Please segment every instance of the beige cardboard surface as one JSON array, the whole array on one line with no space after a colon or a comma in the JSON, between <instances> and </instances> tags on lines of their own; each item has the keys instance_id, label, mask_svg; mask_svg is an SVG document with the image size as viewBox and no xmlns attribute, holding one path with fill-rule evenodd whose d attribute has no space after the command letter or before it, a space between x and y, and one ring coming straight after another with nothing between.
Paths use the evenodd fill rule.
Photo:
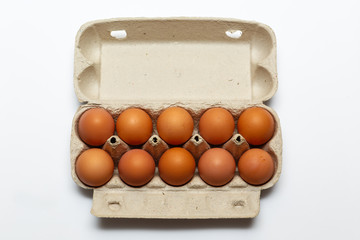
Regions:
<instances>
[{"instance_id":1,"label":"beige cardboard surface","mask_svg":"<svg viewBox=\"0 0 360 240\"><path fill-rule=\"evenodd\" d=\"M270 181L261 186L252 186L245 183L236 172L233 181L222 187L211 187L204 183L197 173L189 183L180 187L173 187L163 183L157 173L151 182L140 188L129 187L121 181L115 169L113 178L105 185L94 190L92 214L101 217L146 218L240 218L257 216L260 208L260 191L275 185L281 173L282 138L279 119L273 110L262 103L273 96L277 88L276 59L276 47L274 35L270 28L262 24L231 19L173 18L169 19L114 19L95 21L82 26L76 38L74 80L75 91L80 101L85 103L74 116L71 138L71 163L73 180L81 187L90 189L77 178L74 167L77 156L89 147L79 139L77 132L77 122L82 113L91 107L103 107L111 113L115 120L124 108L137 107L144 109L153 119L154 135L141 147L153 155L155 162L168 147L156 134L156 120L162 110L173 105L185 108L192 115L195 124L193 136L184 146L197 158L210 146L198 134L198 121L204 111L212 107L222 107L230 111L236 122L243 109L253 106L261 106L270 111L274 117L276 123L275 134L269 142L261 147L270 153L276 164L276 173ZM237 161L239 157L248 147L235 128L233 139L221 146L231 152ZM115 136L114 144L108 141L103 148L112 154L116 164L125 150L131 148ZM153 137L158 139L157 143L152 142Z\"/></svg>"}]
</instances>

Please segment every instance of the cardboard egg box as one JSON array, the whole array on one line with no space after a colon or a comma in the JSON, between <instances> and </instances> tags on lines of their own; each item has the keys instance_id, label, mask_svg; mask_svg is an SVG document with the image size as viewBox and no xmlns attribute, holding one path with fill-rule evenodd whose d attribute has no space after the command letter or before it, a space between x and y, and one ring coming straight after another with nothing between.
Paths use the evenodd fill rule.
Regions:
<instances>
[{"instance_id":1,"label":"cardboard egg box","mask_svg":"<svg viewBox=\"0 0 360 240\"><path fill-rule=\"evenodd\" d=\"M274 34L270 28L263 24L233 19L201 18L129 18L94 21L84 24L80 29L76 37L74 79L75 93L82 104L74 116L71 134L71 170L74 181L81 187L93 192L92 214L99 217L124 218L181 218L185 219L218 218L249 218L257 216L260 209L260 191L272 187L278 180L281 172L282 158L282 142L280 124L277 114L262 102L271 98L277 90L276 55L276 44ZM227 184L221 187L214 187L206 184L199 176L197 170L192 180L181 187L171 186L162 181L156 169L154 178L143 187L131 187L122 182L118 175L117 164L122 154L135 147L126 144L115 134L101 147L112 155L115 165L114 174L110 181L101 187L94 188L81 183L75 172L75 162L80 153L91 147L81 141L77 132L78 120L82 113L90 108L99 107L106 109L113 117L115 122L120 113L127 108L136 107L144 110L151 116L154 128L152 137L142 146L135 146L149 152L157 163L162 153L170 147L157 135L156 120L162 111L171 106L184 107L194 118L193 136L182 146L191 152L197 161L203 152L212 147L198 134L198 125L201 115L208 109L215 107L225 108L232 114L236 123L242 111L247 108L257 106L265 108L273 115L275 122L275 133L270 141L258 147L267 151L275 162L275 174L268 182L260 186L252 186L241 179L237 169L233 179ZM242 153L250 148L246 141L235 129L232 138L220 147L224 148L232 154L237 162Z\"/></svg>"}]
</instances>

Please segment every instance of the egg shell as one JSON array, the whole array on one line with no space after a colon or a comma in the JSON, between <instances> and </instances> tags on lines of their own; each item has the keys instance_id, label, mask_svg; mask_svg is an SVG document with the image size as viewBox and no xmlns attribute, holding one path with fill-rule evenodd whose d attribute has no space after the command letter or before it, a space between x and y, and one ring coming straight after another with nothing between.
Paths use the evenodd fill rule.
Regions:
<instances>
[{"instance_id":1,"label":"egg shell","mask_svg":"<svg viewBox=\"0 0 360 240\"><path fill-rule=\"evenodd\" d=\"M86 143L92 146L99 146L104 144L109 137L113 135L115 127L114 120L108 111L102 108L93 108L89 109L82 114L79 119L78 124L78 133L81 139Z\"/></svg>"},{"instance_id":2,"label":"egg shell","mask_svg":"<svg viewBox=\"0 0 360 240\"><path fill-rule=\"evenodd\" d=\"M155 170L155 164L154 160L151 155L144 150L138 149L133 149L123 154L119 161L118 166L118 170L120 178L126 183L131 186L138 187L146 184L153 178Z\"/></svg>"},{"instance_id":3,"label":"egg shell","mask_svg":"<svg viewBox=\"0 0 360 240\"><path fill-rule=\"evenodd\" d=\"M75 166L75 170L77 175L81 181L89 186L96 187L103 185L110 180L113 175L114 168L114 164L112 158L108 153L101 149L96 148L92 148L84 151L79 156L76 161Z\"/></svg>"},{"instance_id":4,"label":"egg shell","mask_svg":"<svg viewBox=\"0 0 360 240\"><path fill-rule=\"evenodd\" d=\"M167 143L173 145L178 145L183 144L192 136L194 125L193 120L191 116L184 108L178 107L171 107L165 109L161 113L157 119L157 131L160 137Z\"/></svg>"},{"instance_id":5,"label":"egg shell","mask_svg":"<svg viewBox=\"0 0 360 240\"><path fill-rule=\"evenodd\" d=\"M253 145L260 145L264 144L271 139L274 133L275 128L275 124L274 120L272 116L268 111L263 108L259 107L253 107L247 109L242 112L239 118L237 126L238 131L247 141L249 143Z\"/></svg>"},{"instance_id":6,"label":"egg shell","mask_svg":"<svg viewBox=\"0 0 360 240\"><path fill-rule=\"evenodd\" d=\"M230 112L223 108L209 108L201 117L199 123L199 132L202 137L209 143L215 145L219 145L224 143L230 139L233 135L235 127L235 123L233 117Z\"/></svg>"},{"instance_id":7,"label":"egg shell","mask_svg":"<svg viewBox=\"0 0 360 240\"><path fill-rule=\"evenodd\" d=\"M202 179L208 184L214 186L221 186L227 184L234 176L236 167L235 160L231 154L227 150L220 148L213 148L208 150L201 156L198 164L199 174Z\"/></svg>"},{"instance_id":8,"label":"egg shell","mask_svg":"<svg viewBox=\"0 0 360 240\"><path fill-rule=\"evenodd\" d=\"M116 130L118 135L122 140L131 145L139 145L145 143L149 139L153 132L153 126L152 121L150 117L144 110L137 108L129 108L122 112L117 119L116 124Z\"/></svg>"},{"instance_id":9,"label":"egg shell","mask_svg":"<svg viewBox=\"0 0 360 240\"><path fill-rule=\"evenodd\" d=\"M261 185L265 183L270 180L273 175L275 171L275 165L273 160L269 153L261 149L254 148L245 152L240 158L238 162L238 167L239 173L242 179L243 179L248 183L254 185Z\"/></svg>"},{"instance_id":10,"label":"egg shell","mask_svg":"<svg viewBox=\"0 0 360 240\"><path fill-rule=\"evenodd\" d=\"M158 170L159 168L159 174L161 178L167 183L174 186L179 186L184 184L191 180L194 174L196 166L195 160L190 152L183 148L176 147L170 149L163 153L159 161Z\"/></svg>"}]
</instances>

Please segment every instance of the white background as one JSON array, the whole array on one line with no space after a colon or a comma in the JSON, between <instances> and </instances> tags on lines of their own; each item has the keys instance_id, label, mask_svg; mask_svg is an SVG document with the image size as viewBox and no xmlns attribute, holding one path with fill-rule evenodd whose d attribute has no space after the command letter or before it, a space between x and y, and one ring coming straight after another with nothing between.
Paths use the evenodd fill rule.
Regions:
<instances>
[{"instance_id":1,"label":"white background","mask_svg":"<svg viewBox=\"0 0 360 240\"><path fill-rule=\"evenodd\" d=\"M87 1L1 1L0 6L0 142L0 182L1 186L0 205L0 239L95 239L112 237L116 239L284 239L360 239L360 137L360 108L358 104L360 89L360 5L353 1L251 1L119 1ZM74 183L70 175L69 152L71 122L79 104L74 93L72 80L74 41L77 30L84 23L91 20L118 17L137 17L141 16L156 17L181 16L231 17L262 22L272 27L276 34L278 46L278 68L279 90L268 104L279 114L283 135L283 171L279 182L271 189L262 193L260 214L253 220L110 220L96 218L89 213L91 206L91 191L84 191Z\"/></svg>"}]
</instances>

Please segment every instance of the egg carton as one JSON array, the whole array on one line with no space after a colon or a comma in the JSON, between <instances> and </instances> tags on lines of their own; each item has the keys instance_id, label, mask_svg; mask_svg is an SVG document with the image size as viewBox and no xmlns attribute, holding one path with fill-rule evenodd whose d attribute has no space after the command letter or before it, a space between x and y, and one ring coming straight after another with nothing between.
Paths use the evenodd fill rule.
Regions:
<instances>
[{"instance_id":1,"label":"egg carton","mask_svg":"<svg viewBox=\"0 0 360 240\"><path fill-rule=\"evenodd\" d=\"M100 217L123 218L181 218L185 219L218 218L250 218L258 215L260 208L260 191L272 187L278 180L281 172L282 158L282 143L280 121L275 111L262 103L274 95L277 89L276 56L276 45L274 33L268 26L259 23L232 19L204 18L124 18L94 21L84 24L80 29L76 37L74 79L75 93L82 104L74 116L71 134L71 170L73 179L80 187L94 190L91 214ZM123 153L132 148L142 148L151 154L157 163L162 153L170 147L158 135L156 128L156 120L162 111L171 106L178 106L187 110L194 119L194 128L192 137L182 146L192 153L197 162L203 152L212 147L199 135L198 126L200 116L208 109L215 107L225 108L232 114L236 123L242 111L247 108L257 106L267 109L273 116L275 121L275 131L271 140L265 144L258 147L267 151L275 161L275 174L268 182L260 186L249 185L241 179L237 170L233 179L227 184L221 187L213 187L203 182L197 171L191 181L180 187L171 186L162 181L157 171L149 183L141 187L133 187L126 185L119 177L116 165ZM115 134L101 147L111 155L115 164L114 176L103 186L95 188L83 184L78 178L75 172L75 162L80 153L89 148L79 137L77 130L78 120L83 112L94 107L104 108L112 115L115 121L122 111L131 107L141 108L149 114L153 122L153 136L142 146L129 146ZM220 147L229 151L237 162L243 152L250 148L247 142L235 129L232 138Z\"/></svg>"}]
</instances>

